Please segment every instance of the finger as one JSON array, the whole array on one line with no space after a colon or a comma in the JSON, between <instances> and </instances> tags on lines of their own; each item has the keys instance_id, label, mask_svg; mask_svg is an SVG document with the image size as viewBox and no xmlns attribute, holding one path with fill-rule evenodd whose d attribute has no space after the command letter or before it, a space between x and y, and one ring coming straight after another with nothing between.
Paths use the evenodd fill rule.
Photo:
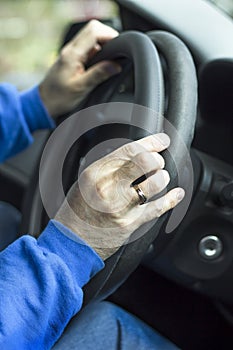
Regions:
<instances>
[{"instance_id":1,"label":"finger","mask_svg":"<svg viewBox=\"0 0 233 350\"><path fill-rule=\"evenodd\" d=\"M141 215L143 219L143 223L158 218L168 211L176 206L184 198L185 192L182 188L175 188L170 191L162 197L158 199L151 202L145 204L139 207L141 211Z\"/></svg>"},{"instance_id":2,"label":"finger","mask_svg":"<svg viewBox=\"0 0 233 350\"><path fill-rule=\"evenodd\" d=\"M156 152L142 152L138 154L130 161L125 162L121 169L119 170L124 173L125 173L126 177L132 182L141 177L144 175L153 173L160 169L164 168L165 164L164 160L162 156Z\"/></svg>"},{"instance_id":3,"label":"finger","mask_svg":"<svg viewBox=\"0 0 233 350\"><path fill-rule=\"evenodd\" d=\"M143 147L149 151L153 151L160 152L164 150L169 147L170 143L170 139L168 135L164 133L157 133L159 134L150 135L135 142L142 147Z\"/></svg>"},{"instance_id":4,"label":"finger","mask_svg":"<svg viewBox=\"0 0 233 350\"><path fill-rule=\"evenodd\" d=\"M119 148L110 155L109 156L113 156L121 158L121 159L130 160L138 154L142 152L148 151L151 152L160 152L168 148L170 144L170 139L168 135L164 133L160 133L152 135L151 135L141 139L137 141L131 142Z\"/></svg>"},{"instance_id":5,"label":"finger","mask_svg":"<svg viewBox=\"0 0 233 350\"><path fill-rule=\"evenodd\" d=\"M170 181L170 177L168 172L165 170L158 170L155 174L147 178L147 179L140 183L138 185L145 197L148 199L152 198L154 196L164 190ZM138 204L140 204L140 199L136 191L133 186L131 188L134 202Z\"/></svg>"},{"instance_id":6,"label":"finger","mask_svg":"<svg viewBox=\"0 0 233 350\"><path fill-rule=\"evenodd\" d=\"M117 64L115 62L109 61L103 61L101 62L96 64L90 68L84 73L83 72L82 76L78 76L77 81L78 85L81 85L86 87L86 92L88 93L101 83L108 79L112 76L117 74L121 71L121 67Z\"/></svg>"},{"instance_id":7,"label":"finger","mask_svg":"<svg viewBox=\"0 0 233 350\"><path fill-rule=\"evenodd\" d=\"M99 21L94 19L94 20L89 21L73 39L72 41L75 43L80 42L80 38L81 39L87 44L86 48L91 48L94 46L89 44L88 43L87 36L93 42L98 43L102 43L102 44L118 36L119 32L107 25L102 23Z\"/></svg>"},{"instance_id":8,"label":"finger","mask_svg":"<svg viewBox=\"0 0 233 350\"><path fill-rule=\"evenodd\" d=\"M87 63L86 62L88 58L88 55L91 50L96 47L96 44L102 44L102 45L108 41L118 36L119 34L117 31L110 27L96 20L91 20L73 39L70 44L74 47L77 47L77 51L78 57L80 57L81 58L83 63Z\"/></svg>"},{"instance_id":9,"label":"finger","mask_svg":"<svg viewBox=\"0 0 233 350\"><path fill-rule=\"evenodd\" d=\"M87 61L88 61L94 57L99 51L101 51L102 48L101 45L97 44L95 44L95 46L89 51Z\"/></svg>"}]
</instances>

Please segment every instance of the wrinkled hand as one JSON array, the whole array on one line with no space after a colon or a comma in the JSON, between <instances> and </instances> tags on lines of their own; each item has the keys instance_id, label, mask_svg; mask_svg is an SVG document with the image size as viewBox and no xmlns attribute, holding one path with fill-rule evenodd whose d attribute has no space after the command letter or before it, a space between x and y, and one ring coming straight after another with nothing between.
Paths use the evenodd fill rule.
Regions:
<instances>
[{"instance_id":1,"label":"wrinkled hand","mask_svg":"<svg viewBox=\"0 0 233 350\"><path fill-rule=\"evenodd\" d=\"M69 228L96 250L100 257L104 260L113 254L130 236L133 232L143 224L151 220L159 217L167 211L177 205L184 198L184 190L180 188L176 188L170 191L158 199L154 200L151 198L159 193L166 187L170 180L168 172L164 169L164 162L163 158L159 153L168 147L170 143L169 137L165 134L157 134L125 145L110 154L95 162L85 169L78 180L72 187L67 196L67 198L59 210L55 218ZM143 175L147 176L139 185L141 189L149 201L141 206L139 203L139 196L132 184L137 179Z\"/></svg>"},{"instance_id":2,"label":"wrinkled hand","mask_svg":"<svg viewBox=\"0 0 233 350\"><path fill-rule=\"evenodd\" d=\"M40 85L39 89L42 100L51 116L55 118L60 115L73 109L93 88L113 75L120 72L120 66L113 62L109 61L103 61L85 70L85 65L101 48L106 42L118 36L118 32L110 27L103 24L96 20L92 20L63 48L58 59L48 72L45 78Z\"/></svg>"}]
</instances>

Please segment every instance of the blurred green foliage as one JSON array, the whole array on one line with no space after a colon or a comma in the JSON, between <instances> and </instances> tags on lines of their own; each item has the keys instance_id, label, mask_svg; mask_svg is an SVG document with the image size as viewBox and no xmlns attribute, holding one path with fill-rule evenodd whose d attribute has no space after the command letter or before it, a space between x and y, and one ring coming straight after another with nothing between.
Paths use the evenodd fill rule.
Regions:
<instances>
[{"instance_id":1,"label":"blurred green foliage","mask_svg":"<svg viewBox=\"0 0 233 350\"><path fill-rule=\"evenodd\" d=\"M97 17L103 15L103 17L114 14L115 9L112 2L105 0L101 1L87 0L0 0L0 48L1 52L0 59L0 81L7 81L13 83L21 89L32 85L38 82L55 59L59 45L65 29L69 22L77 21L87 19L92 16Z\"/></svg>"}]
</instances>

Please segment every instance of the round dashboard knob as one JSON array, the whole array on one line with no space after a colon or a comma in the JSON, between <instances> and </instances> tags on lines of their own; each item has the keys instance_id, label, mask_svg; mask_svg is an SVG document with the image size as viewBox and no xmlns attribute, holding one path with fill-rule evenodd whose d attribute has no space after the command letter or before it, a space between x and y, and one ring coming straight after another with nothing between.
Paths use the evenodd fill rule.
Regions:
<instances>
[{"instance_id":1,"label":"round dashboard knob","mask_svg":"<svg viewBox=\"0 0 233 350\"><path fill-rule=\"evenodd\" d=\"M221 189L220 196L220 200L223 205L228 207L233 208L233 182L231 182L227 184Z\"/></svg>"}]
</instances>

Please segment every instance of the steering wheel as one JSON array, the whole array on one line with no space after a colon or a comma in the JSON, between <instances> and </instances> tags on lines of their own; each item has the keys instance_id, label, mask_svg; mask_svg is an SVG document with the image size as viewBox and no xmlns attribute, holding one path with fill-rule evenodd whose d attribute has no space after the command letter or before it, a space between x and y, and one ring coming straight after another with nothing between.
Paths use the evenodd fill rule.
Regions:
<instances>
[{"instance_id":1,"label":"steering wheel","mask_svg":"<svg viewBox=\"0 0 233 350\"><path fill-rule=\"evenodd\" d=\"M171 176L171 186L176 185L178 180L177 169L182 168L185 156L183 144L189 150L193 137L196 115L197 91L197 85L195 69L190 53L184 44L174 35L164 32L150 32L148 35L133 31L123 33L115 39L107 43L91 63L95 63L104 59L113 59L130 61L133 65L134 77L134 104L145 107L154 112L141 116L132 114L132 122L136 121L144 128L129 128L129 139L136 139L147 135L146 129L153 133L166 131L163 114L178 132L179 136L172 141L170 154L165 152L166 167L169 171ZM112 293L129 275L137 266L147 251L150 245L158 235L165 239L163 232L169 213L160 218L148 232L138 239L122 247L106 261L105 268L92 279L84 288L84 305L93 300L100 300ZM39 232L43 229L43 220L44 212L39 193L38 179L34 178L34 183L30 188L26 196L24 221L22 225L23 231L28 231L32 233ZM116 89L124 77L125 72L123 67L123 71L115 81ZM106 102L109 98L108 91L101 92L102 99L99 103ZM103 89L103 84L92 93L92 98L99 95L99 89ZM167 76L165 84L161 61L165 67ZM28 216L29 208L31 209ZM165 87L167 91L164 93Z\"/></svg>"}]
</instances>

